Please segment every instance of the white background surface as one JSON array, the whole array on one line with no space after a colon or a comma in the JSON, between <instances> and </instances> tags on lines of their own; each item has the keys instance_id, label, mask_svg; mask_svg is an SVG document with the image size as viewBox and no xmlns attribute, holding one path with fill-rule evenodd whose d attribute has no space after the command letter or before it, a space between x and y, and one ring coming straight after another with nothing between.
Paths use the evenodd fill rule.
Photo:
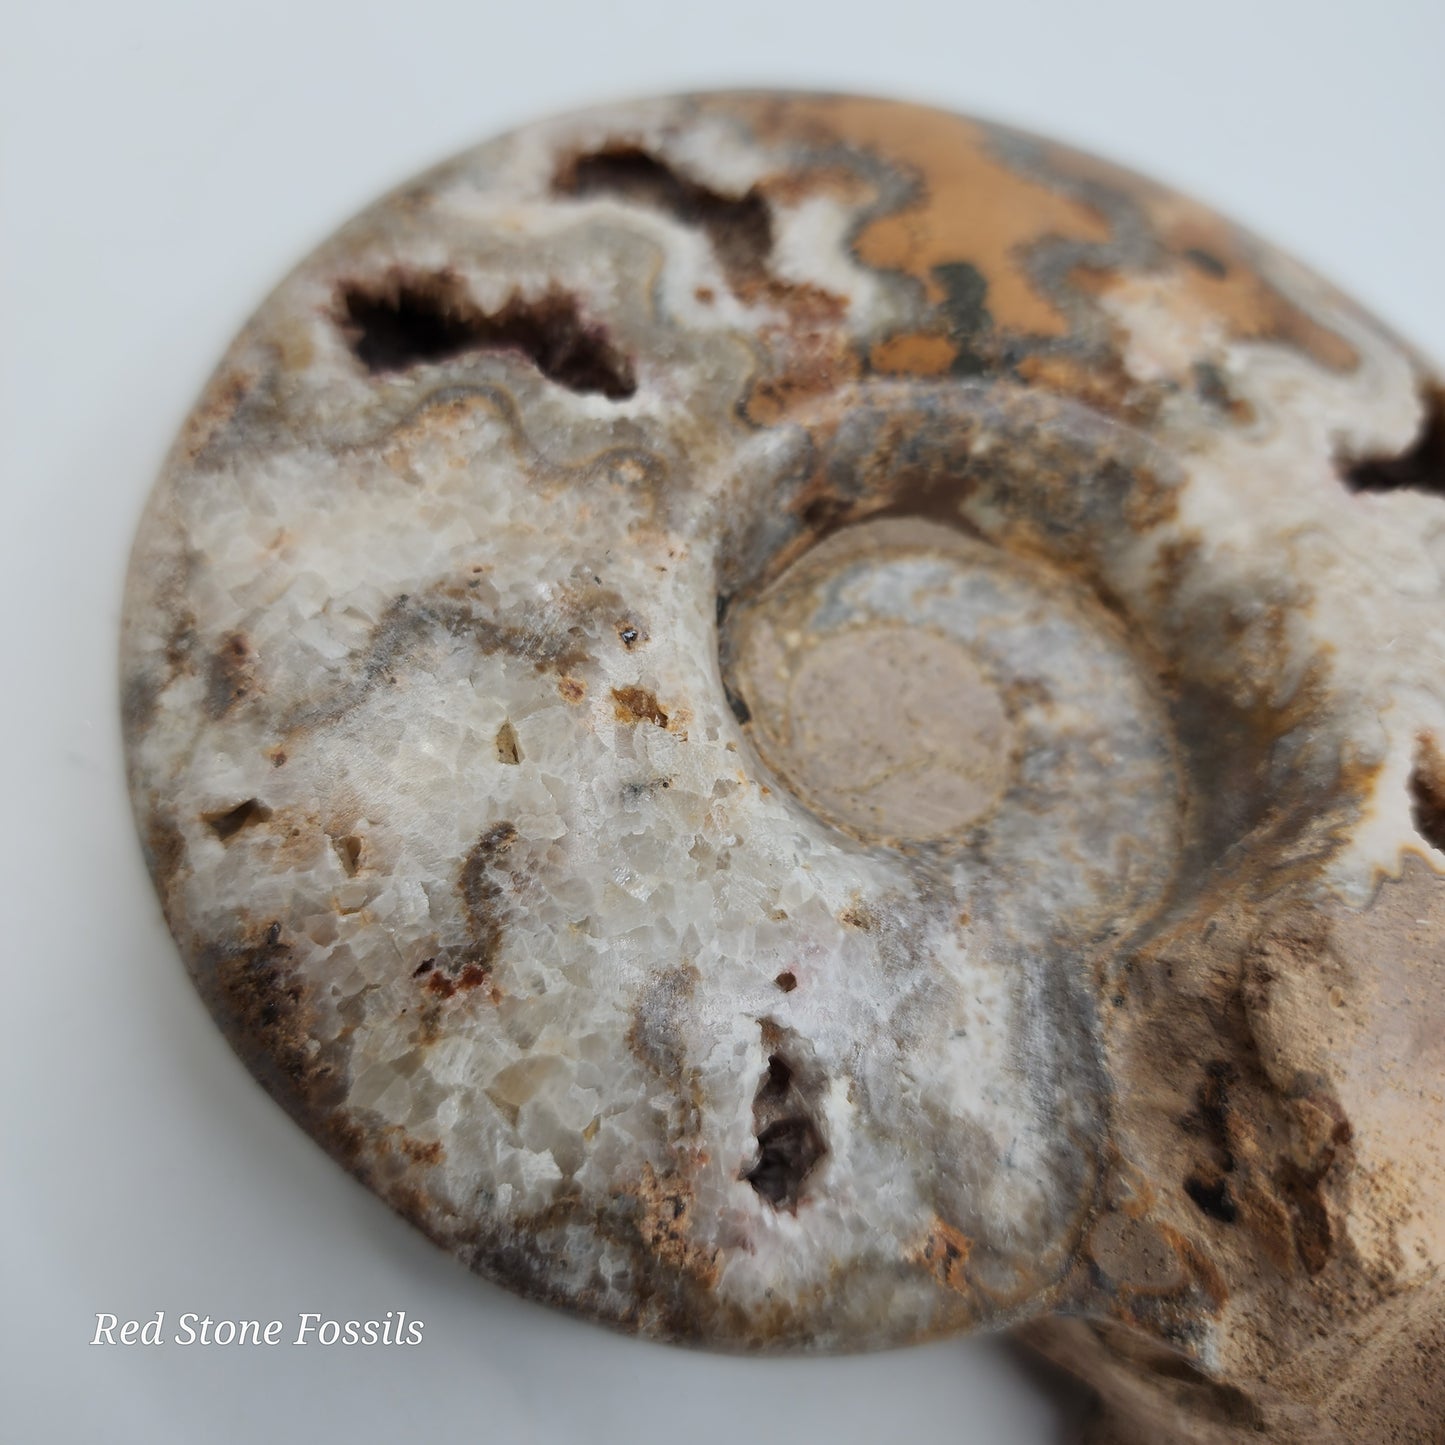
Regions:
<instances>
[{"instance_id":1,"label":"white background surface","mask_svg":"<svg viewBox=\"0 0 1445 1445\"><path fill-rule=\"evenodd\" d=\"M1 804L0 963L4 971L0 1185L0 1437L7 1441L352 1440L807 1442L947 1441L947 1445L1053 1445L1073 1438L1078 1402L999 1344L975 1341L847 1360L750 1362L649 1347L523 1304L463 1273L345 1176L248 1080L187 984L146 879L124 799L115 697L115 632L128 541L151 477L208 370L266 288L348 214L414 170L495 131L549 111L649 91L747 82L852 88L931 101L1052 133L1158 175L1217 204L1317 265L1436 356L1445 359L1445 5L1438 0L1171 3L1167 0L720 3L274 3L26 3L0 3L0 665ZM381 1318L389 1308L426 1321L418 1349L90 1349L97 1311L147 1317L159 1309L235 1318Z\"/></svg>"}]
</instances>

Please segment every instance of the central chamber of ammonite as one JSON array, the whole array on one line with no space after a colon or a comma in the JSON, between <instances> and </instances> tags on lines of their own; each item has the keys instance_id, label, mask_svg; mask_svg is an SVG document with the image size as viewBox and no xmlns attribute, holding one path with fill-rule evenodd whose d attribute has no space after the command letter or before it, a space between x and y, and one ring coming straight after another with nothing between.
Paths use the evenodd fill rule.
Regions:
<instances>
[{"instance_id":1,"label":"central chamber of ammonite","mask_svg":"<svg viewBox=\"0 0 1445 1445\"><path fill-rule=\"evenodd\" d=\"M1142 678L1120 622L1063 575L1040 575L986 543L920 518L891 518L862 523L831 535L730 616L724 647L731 693L742 702L760 756L814 812L865 842L972 850L989 869L1018 867L1023 856L1005 862L985 846L1038 851L1038 829L1048 829L1049 852L1058 852L1072 824L1081 847L1116 852L1121 837L1148 838L1167 855L1177 837L1177 786L1162 696Z\"/></svg>"},{"instance_id":2,"label":"central chamber of ammonite","mask_svg":"<svg viewBox=\"0 0 1445 1445\"><path fill-rule=\"evenodd\" d=\"M657 1338L739 1350L851 1350L1011 1324L1098 1388L1101 1441L1437 1442L1444 1410L1445 738L1445 429L1438 382L1401 344L1302 268L1177 195L1048 142L931 111L846 97L734 94L646 102L551 120L466 153L377 204L304 261L239 336L177 443L139 531L126 600L122 675L130 790L169 925L205 999L256 1076L327 1149L400 1212L478 1270L528 1294Z\"/></svg>"}]
</instances>

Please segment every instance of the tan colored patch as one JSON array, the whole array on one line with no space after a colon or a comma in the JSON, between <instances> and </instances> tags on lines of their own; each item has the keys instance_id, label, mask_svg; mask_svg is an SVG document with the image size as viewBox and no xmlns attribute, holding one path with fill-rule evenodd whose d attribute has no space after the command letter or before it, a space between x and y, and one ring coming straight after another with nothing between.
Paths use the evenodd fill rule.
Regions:
<instances>
[{"instance_id":1,"label":"tan colored patch","mask_svg":"<svg viewBox=\"0 0 1445 1445\"><path fill-rule=\"evenodd\" d=\"M925 332L898 333L877 344L870 351L869 359L872 370L884 374L905 374L919 376L943 375L947 372L957 353L957 347L943 335Z\"/></svg>"},{"instance_id":2,"label":"tan colored patch","mask_svg":"<svg viewBox=\"0 0 1445 1445\"><path fill-rule=\"evenodd\" d=\"M820 133L873 155L918 177L920 195L903 209L872 221L856 239L856 255L867 266L906 273L922 282L929 301L942 302L945 293L932 272L939 265L967 261L987 279L987 307L1000 328L1034 335L1061 336L1069 330L1065 318L1033 285L1021 262L1026 246L1049 236L1098 243L1110 238L1106 222L1092 209L1010 169L988 153L987 129L976 122L916 106L865 98L807 96L795 98L781 112L760 104L753 111L756 127L765 134L771 122L786 134Z\"/></svg>"}]
</instances>

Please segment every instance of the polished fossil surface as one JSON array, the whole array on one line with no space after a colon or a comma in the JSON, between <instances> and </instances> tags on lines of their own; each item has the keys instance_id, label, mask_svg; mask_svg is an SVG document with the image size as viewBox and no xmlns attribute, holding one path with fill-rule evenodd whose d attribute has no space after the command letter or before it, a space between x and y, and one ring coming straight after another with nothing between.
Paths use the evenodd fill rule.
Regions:
<instances>
[{"instance_id":1,"label":"polished fossil surface","mask_svg":"<svg viewBox=\"0 0 1445 1445\"><path fill-rule=\"evenodd\" d=\"M400 189L337 233L284 282L237 339L178 439L137 537L123 627L124 714L135 812L171 928L205 998L256 1076L329 1151L437 1242L513 1288L660 1338L743 1349L850 1349L1012 1324L1100 1390L1100 1440L1430 1440L1445 1412L1445 681L1445 438L1440 383L1413 352L1301 266L1172 192L1045 140L905 104L756 92L663 99L560 117L483 145Z\"/></svg>"}]
</instances>

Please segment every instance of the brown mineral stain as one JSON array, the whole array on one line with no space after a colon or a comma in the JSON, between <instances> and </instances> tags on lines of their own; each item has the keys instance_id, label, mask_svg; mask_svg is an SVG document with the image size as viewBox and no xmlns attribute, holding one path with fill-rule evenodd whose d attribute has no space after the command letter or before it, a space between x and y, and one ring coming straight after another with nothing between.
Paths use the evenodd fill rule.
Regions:
<instances>
[{"instance_id":1,"label":"brown mineral stain","mask_svg":"<svg viewBox=\"0 0 1445 1445\"><path fill-rule=\"evenodd\" d=\"M667 728L668 715L652 692L639 686L612 689L615 716L621 722L631 725L641 722L648 722L660 727Z\"/></svg>"},{"instance_id":2,"label":"brown mineral stain","mask_svg":"<svg viewBox=\"0 0 1445 1445\"><path fill-rule=\"evenodd\" d=\"M557 685L559 694L569 703L580 703L586 693L586 684L580 680L569 675L564 675L559 680Z\"/></svg>"},{"instance_id":3,"label":"brown mineral stain","mask_svg":"<svg viewBox=\"0 0 1445 1445\"><path fill-rule=\"evenodd\" d=\"M644 1164L642 1178L636 1192L639 1207L638 1232L645 1247L665 1266L688 1273L710 1288L718 1276L717 1251L690 1238L694 1193L691 1181L674 1174L659 1175L650 1164Z\"/></svg>"},{"instance_id":4,"label":"brown mineral stain","mask_svg":"<svg viewBox=\"0 0 1445 1445\"><path fill-rule=\"evenodd\" d=\"M245 634L233 632L226 636L209 660L207 674L206 709L211 718L220 719L254 687L254 656Z\"/></svg>"},{"instance_id":5,"label":"brown mineral stain","mask_svg":"<svg viewBox=\"0 0 1445 1445\"><path fill-rule=\"evenodd\" d=\"M441 972L435 972L429 975L422 987L427 988L439 998L451 998L452 994L457 993L457 986L448 974L441 974Z\"/></svg>"},{"instance_id":6,"label":"brown mineral stain","mask_svg":"<svg viewBox=\"0 0 1445 1445\"><path fill-rule=\"evenodd\" d=\"M924 1266L945 1288L961 1293L968 1292L970 1288L966 1273L966 1266L973 1248L973 1241L959 1230L936 1217L923 1243L909 1255L911 1262Z\"/></svg>"},{"instance_id":7,"label":"brown mineral stain","mask_svg":"<svg viewBox=\"0 0 1445 1445\"><path fill-rule=\"evenodd\" d=\"M456 981L458 987L475 987L486 980L502 941L501 914L504 908L503 873L504 860L517 841L517 830L511 822L501 822L484 832L466 857L459 877L458 888L464 906L470 940L470 959ZM475 967L476 976L469 976Z\"/></svg>"},{"instance_id":8,"label":"brown mineral stain","mask_svg":"<svg viewBox=\"0 0 1445 1445\"><path fill-rule=\"evenodd\" d=\"M412 1162L434 1167L442 1161L445 1152L444 1145L438 1140L424 1142L404 1134L401 1139L401 1149Z\"/></svg>"},{"instance_id":9,"label":"brown mineral stain","mask_svg":"<svg viewBox=\"0 0 1445 1445\"><path fill-rule=\"evenodd\" d=\"M457 982L459 990L467 990L477 988L488 981L488 972L481 966L474 963L466 965L458 976Z\"/></svg>"}]
</instances>

